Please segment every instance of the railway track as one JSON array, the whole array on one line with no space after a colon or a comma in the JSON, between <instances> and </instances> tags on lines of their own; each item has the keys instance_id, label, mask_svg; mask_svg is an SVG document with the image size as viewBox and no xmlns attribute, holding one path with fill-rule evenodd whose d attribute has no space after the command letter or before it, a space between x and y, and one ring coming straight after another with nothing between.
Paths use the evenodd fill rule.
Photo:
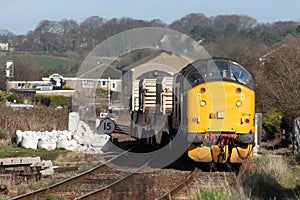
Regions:
<instances>
[{"instance_id":1,"label":"railway track","mask_svg":"<svg viewBox=\"0 0 300 200\"><path fill-rule=\"evenodd\" d=\"M204 172L198 171L192 178L192 180L190 180L185 184L184 184L178 189L171 193L167 196L168 198L165 197L164 199L189 199L189 198L197 195L203 189L227 189L237 184L237 177L235 173L231 172Z\"/></svg>"},{"instance_id":2,"label":"railway track","mask_svg":"<svg viewBox=\"0 0 300 200\"><path fill-rule=\"evenodd\" d=\"M199 173L199 171L196 167L191 173L190 175L186 177L183 181L179 183L175 186L166 192L161 196L156 199L157 200L171 199L171 197L175 195L183 188L188 186L194 179L197 173Z\"/></svg>"},{"instance_id":3,"label":"railway track","mask_svg":"<svg viewBox=\"0 0 300 200\"><path fill-rule=\"evenodd\" d=\"M107 200L114 199L118 200L139 199L155 199L160 198L160 196L164 194L166 190L170 190L177 184L181 183L186 177L190 175L190 172L183 172L175 170L167 170L161 169L156 171L143 173L133 173L116 182L106 186L97 191L85 195L76 199L109 199Z\"/></svg>"},{"instance_id":4,"label":"railway track","mask_svg":"<svg viewBox=\"0 0 300 200\"><path fill-rule=\"evenodd\" d=\"M27 200L38 199L47 199L48 195L53 195L62 196L67 199L74 199L78 196L82 196L82 195L98 189L98 188L120 179L128 174L123 171L119 171L112 168L108 165L119 159L123 159L130 150L129 149L103 163L96 166L87 171L75 176L44 188L25 194L12 198L14 200L29 199ZM105 181L101 181L104 177L110 177L109 179L105 179Z\"/></svg>"},{"instance_id":5,"label":"railway track","mask_svg":"<svg viewBox=\"0 0 300 200\"><path fill-rule=\"evenodd\" d=\"M140 167L126 167L126 170L121 171L111 167L116 163L123 163L116 160L127 160L126 154L130 152L133 149L129 149L118 155L113 157L105 162L96 166L89 170L80 174L47 187L25 194L12 198L12 200L17 199L49 199L50 195L57 197L62 197L65 199L147 199L186 199L200 187L228 187L228 180L231 180L230 175L223 173L217 173L201 172L196 168L192 170L161 169L149 170L151 167L151 158ZM124 132L121 127L120 129Z\"/></svg>"},{"instance_id":6,"label":"railway track","mask_svg":"<svg viewBox=\"0 0 300 200\"><path fill-rule=\"evenodd\" d=\"M150 172L149 171L149 161L142 166L137 168L129 168L125 171L127 172L114 170L106 165L111 162L112 159L103 164L95 167L88 171L45 188L12 198L13 199L48 199L51 195L55 197L61 196L65 199L144 199L156 199L163 195L166 191L170 190L192 175L190 171L183 171L172 169L156 169Z\"/></svg>"},{"instance_id":7,"label":"railway track","mask_svg":"<svg viewBox=\"0 0 300 200\"><path fill-rule=\"evenodd\" d=\"M130 134L131 132L131 127L129 126L118 124L117 123L114 131L115 133Z\"/></svg>"}]
</instances>

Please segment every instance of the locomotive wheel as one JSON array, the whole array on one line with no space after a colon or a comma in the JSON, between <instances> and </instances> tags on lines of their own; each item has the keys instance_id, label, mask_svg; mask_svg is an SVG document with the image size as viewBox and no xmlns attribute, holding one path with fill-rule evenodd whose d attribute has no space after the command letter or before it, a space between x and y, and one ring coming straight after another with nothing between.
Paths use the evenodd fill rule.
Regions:
<instances>
[{"instance_id":1,"label":"locomotive wheel","mask_svg":"<svg viewBox=\"0 0 300 200\"><path fill-rule=\"evenodd\" d=\"M141 138L141 142L147 144L147 138L148 140L147 135L147 131L143 128L142 127Z\"/></svg>"},{"instance_id":2,"label":"locomotive wheel","mask_svg":"<svg viewBox=\"0 0 300 200\"><path fill-rule=\"evenodd\" d=\"M170 143L170 138L168 133L167 132L163 132L162 134L161 143L160 142L161 146L162 147L163 147L168 144Z\"/></svg>"},{"instance_id":3,"label":"locomotive wheel","mask_svg":"<svg viewBox=\"0 0 300 200\"><path fill-rule=\"evenodd\" d=\"M132 132L132 136L137 137L138 135L137 131L138 131L137 127L134 127Z\"/></svg>"},{"instance_id":4,"label":"locomotive wheel","mask_svg":"<svg viewBox=\"0 0 300 200\"><path fill-rule=\"evenodd\" d=\"M148 130L150 131L145 131L145 137L148 137L146 138L147 140L147 145L152 146L154 146L156 142L154 134L155 134L155 130L153 129Z\"/></svg>"}]
</instances>

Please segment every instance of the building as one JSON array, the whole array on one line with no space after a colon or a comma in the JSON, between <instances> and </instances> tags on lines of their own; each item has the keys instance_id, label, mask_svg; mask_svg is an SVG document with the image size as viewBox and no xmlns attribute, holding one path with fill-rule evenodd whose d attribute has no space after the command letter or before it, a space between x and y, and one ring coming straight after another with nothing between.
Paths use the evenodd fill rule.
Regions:
<instances>
[{"instance_id":1,"label":"building","mask_svg":"<svg viewBox=\"0 0 300 200\"><path fill-rule=\"evenodd\" d=\"M9 44L7 43L0 43L0 51L9 51Z\"/></svg>"},{"instance_id":2,"label":"building","mask_svg":"<svg viewBox=\"0 0 300 200\"><path fill-rule=\"evenodd\" d=\"M120 92L122 87L121 86L121 72L115 69L110 70L113 73L108 73L104 74L104 76L100 78L86 77L81 78L79 77L64 77L56 73L51 75L48 77L43 77L42 80L43 83L50 83L53 85L54 89L57 88L63 89L61 88L75 89L79 87L86 88L94 89L97 88L101 88L105 90L109 90L115 92Z\"/></svg>"},{"instance_id":3,"label":"building","mask_svg":"<svg viewBox=\"0 0 300 200\"><path fill-rule=\"evenodd\" d=\"M9 81L8 84L8 88L11 92L11 90L26 89L36 89L36 87L40 85L47 84L47 82L41 81Z\"/></svg>"},{"instance_id":4,"label":"building","mask_svg":"<svg viewBox=\"0 0 300 200\"><path fill-rule=\"evenodd\" d=\"M99 78L90 78L68 77L63 77L62 75L55 73L47 77L43 77L41 81L8 81L8 90L22 95L27 97L31 97L37 94L58 94L66 96L72 96L75 90L79 88L88 89L102 88L104 90L108 90L114 92L120 92L122 87L121 78L121 72L117 70L113 69L109 69L104 75L103 77Z\"/></svg>"}]
</instances>

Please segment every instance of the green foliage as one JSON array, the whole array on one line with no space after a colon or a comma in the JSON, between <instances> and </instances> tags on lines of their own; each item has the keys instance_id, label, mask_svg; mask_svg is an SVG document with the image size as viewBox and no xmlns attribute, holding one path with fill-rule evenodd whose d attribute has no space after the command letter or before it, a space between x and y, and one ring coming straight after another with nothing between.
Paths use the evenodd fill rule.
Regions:
<instances>
[{"instance_id":1,"label":"green foliage","mask_svg":"<svg viewBox=\"0 0 300 200\"><path fill-rule=\"evenodd\" d=\"M226 197L220 194L222 193L218 192L220 191L214 190L204 189L206 190L201 190L197 195L196 199L199 200L225 200Z\"/></svg>"},{"instance_id":2,"label":"green foliage","mask_svg":"<svg viewBox=\"0 0 300 200\"><path fill-rule=\"evenodd\" d=\"M64 107L64 106L68 107L70 102L68 97L61 95L45 95L37 94L39 95L35 95L34 100L35 103L38 103L47 106L60 106Z\"/></svg>"},{"instance_id":3,"label":"green foliage","mask_svg":"<svg viewBox=\"0 0 300 200\"><path fill-rule=\"evenodd\" d=\"M217 32L213 29L209 27L199 26L195 26L191 29L190 33L193 38L198 41L201 40L205 41L205 43L207 43L215 41L217 37Z\"/></svg>"},{"instance_id":4,"label":"green foliage","mask_svg":"<svg viewBox=\"0 0 300 200\"><path fill-rule=\"evenodd\" d=\"M261 35L260 36L260 37L264 43L264 44L269 45L273 45L281 40L280 36L276 33L269 31L263 31Z\"/></svg>"},{"instance_id":5,"label":"green foliage","mask_svg":"<svg viewBox=\"0 0 300 200\"><path fill-rule=\"evenodd\" d=\"M36 103L42 104L43 105L50 106L50 100L49 96L41 95L42 94L37 94L36 96L35 94L33 101Z\"/></svg>"},{"instance_id":6,"label":"green foliage","mask_svg":"<svg viewBox=\"0 0 300 200\"><path fill-rule=\"evenodd\" d=\"M61 88L64 90L72 90L72 89L69 85L65 85Z\"/></svg>"},{"instance_id":7,"label":"green foliage","mask_svg":"<svg viewBox=\"0 0 300 200\"><path fill-rule=\"evenodd\" d=\"M50 106L69 106L69 104L70 102L68 97L61 95L51 95L50 98Z\"/></svg>"},{"instance_id":8,"label":"green foliage","mask_svg":"<svg viewBox=\"0 0 300 200\"><path fill-rule=\"evenodd\" d=\"M0 102L6 102L7 94L5 91L0 91Z\"/></svg>"},{"instance_id":9,"label":"green foliage","mask_svg":"<svg viewBox=\"0 0 300 200\"><path fill-rule=\"evenodd\" d=\"M299 24L296 28L296 32L299 36L300 34L300 26Z\"/></svg>"},{"instance_id":10,"label":"green foliage","mask_svg":"<svg viewBox=\"0 0 300 200\"><path fill-rule=\"evenodd\" d=\"M65 200L66 198L60 195L50 194L49 196L48 194L47 200Z\"/></svg>"},{"instance_id":11,"label":"green foliage","mask_svg":"<svg viewBox=\"0 0 300 200\"><path fill-rule=\"evenodd\" d=\"M97 88L96 91L97 97L100 98L107 98L108 96L108 90L105 90L101 88Z\"/></svg>"},{"instance_id":12,"label":"green foliage","mask_svg":"<svg viewBox=\"0 0 300 200\"><path fill-rule=\"evenodd\" d=\"M11 157L16 157L21 156L19 157L25 156L23 157L30 156L40 156L42 159L47 160L53 160L57 158L60 155L68 153L70 151L63 149L57 149L50 151L46 149L30 149L18 147L15 145L10 145L12 144L8 145L4 145L0 146L0 158Z\"/></svg>"},{"instance_id":13,"label":"green foliage","mask_svg":"<svg viewBox=\"0 0 300 200\"><path fill-rule=\"evenodd\" d=\"M224 35L236 35L238 32L238 28L235 24L231 23L227 25L224 31Z\"/></svg>"},{"instance_id":14,"label":"green foliage","mask_svg":"<svg viewBox=\"0 0 300 200\"><path fill-rule=\"evenodd\" d=\"M38 55L34 55L33 58L39 67L44 71L47 71L45 72L43 72L43 76L46 76L48 71L48 75L52 73L59 73L63 74L70 73L72 70L72 73L76 73L78 71L74 71L74 68L81 62L78 60L74 60L61 57L52 56Z\"/></svg>"},{"instance_id":15,"label":"green foliage","mask_svg":"<svg viewBox=\"0 0 300 200\"><path fill-rule=\"evenodd\" d=\"M267 132L267 138L265 139L275 139L277 134L280 133L281 129L281 125L283 117L283 114L281 110L274 108L272 110L266 113L263 117L263 125L265 129Z\"/></svg>"},{"instance_id":16,"label":"green foliage","mask_svg":"<svg viewBox=\"0 0 300 200\"><path fill-rule=\"evenodd\" d=\"M6 128L0 128L0 138L2 139L7 137L8 135L8 129Z\"/></svg>"},{"instance_id":17,"label":"green foliage","mask_svg":"<svg viewBox=\"0 0 300 200\"><path fill-rule=\"evenodd\" d=\"M244 199L243 195L235 194L236 191L233 192L231 189L232 188L222 189L220 190L212 188L213 189L200 189L197 194L195 198L192 199L201 200L225 200L240 199Z\"/></svg>"},{"instance_id":18,"label":"green foliage","mask_svg":"<svg viewBox=\"0 0 300 200\"><path fill-rule=\"evenodd\" d=\"M24 97L21 96L13 93L13 94L8 95L6 99L8 100L6 101L17 103L24 103Z\"/></svg>"},{"instance_id":19,"label":"green foliage","mask_svg":"<svg viewBox=\"0 0 300 200\"><path fill-rule=\"evenodd\" d=\"M0 134L7 134L8 130L5 128L1 129L0 130Z\"/></svg>"}]
</instances>

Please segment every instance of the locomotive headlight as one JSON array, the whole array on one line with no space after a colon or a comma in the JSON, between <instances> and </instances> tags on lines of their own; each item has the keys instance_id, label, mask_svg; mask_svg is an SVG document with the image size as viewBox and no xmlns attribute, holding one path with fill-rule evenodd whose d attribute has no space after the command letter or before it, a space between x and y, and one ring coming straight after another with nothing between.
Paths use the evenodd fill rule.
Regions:
<instances>
[{"instance_id":1,"label":"locomotive headlight","mask_svg":"<svg viewBox=\"0 0 300 200\"><path fill-rule=\"evenodd\" d=\"M236 103L237 108L238 107L242 106L242 103L239 99Z\"/></svg>"},{"instance_id":2,"label":"locomotive headlight","mask_svg":"<svg viewBox=\"0 0 300 200\"><path fill-rule=\"evenodd\" d=\"M206 105L206 101L202 100L201 99L200 106L203 107Z\"/></svg>"}]
</instances>

